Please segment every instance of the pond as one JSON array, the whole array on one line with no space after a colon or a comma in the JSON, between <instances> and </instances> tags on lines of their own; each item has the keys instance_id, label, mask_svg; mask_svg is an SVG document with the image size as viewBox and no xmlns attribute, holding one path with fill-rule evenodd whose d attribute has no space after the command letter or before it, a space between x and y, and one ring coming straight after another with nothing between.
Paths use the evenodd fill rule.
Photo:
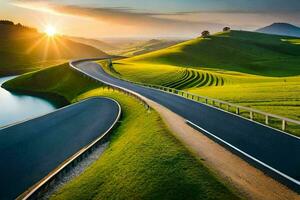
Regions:
<instances>
[{"instance_id":1,"label":"pond","mask_svg":"<svg viewBox=\"0 0 300 200\"><path fill-rule=\"evenodd\" d=\"M21 121L22 121L36 117L50 112L56 110L59 106L43 98L39 97L22 94L13 93L8 91L1 87L0 88L0 127L1 127ZM0 77L0 86L6 81L11 79L16 76L10 76L8 77Z\"/></svg>"}]
</instances>

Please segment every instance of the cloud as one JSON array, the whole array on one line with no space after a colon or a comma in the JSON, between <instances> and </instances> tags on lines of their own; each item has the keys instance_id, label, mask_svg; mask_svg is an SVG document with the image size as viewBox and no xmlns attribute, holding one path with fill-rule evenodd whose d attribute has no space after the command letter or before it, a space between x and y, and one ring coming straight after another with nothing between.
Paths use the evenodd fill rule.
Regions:
<instances>
[{"instance_id":1,"label":"cloud","mask_svg":"<svg viewBox=\"0 0 300 200\"><path fill-rule=\"evenodd\" d=\"M19 7L46 12L54 14L61 14L84 17L94 19L106 23L114 25L119 25L131 27L139 27L149 29L152 27L157 29L159 28L173 30L183 29L196 30L199 32L199 28L222 26L221 24L215 23L207 23L204 21L201 22L184 20L184 19L166 17L166 16L181 15L185 15L184 13L180 14L174 13L166 13L144 12L139 12L133 9L120 7L99 7L72 5L67 5L55 3L53 1L37 0L39 1L25 0L16 0L12 2L12 4Z\"/></svg>"}]
</instances>

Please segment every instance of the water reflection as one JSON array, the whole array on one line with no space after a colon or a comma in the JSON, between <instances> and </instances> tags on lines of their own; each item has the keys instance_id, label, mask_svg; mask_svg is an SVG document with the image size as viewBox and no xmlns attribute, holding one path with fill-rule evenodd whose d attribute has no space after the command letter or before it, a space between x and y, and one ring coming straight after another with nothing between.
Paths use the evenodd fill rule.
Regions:
<instances>
[{"instance_id":1,"label":"water reflection","mask_svg":"<svg viewBox=\"0 0 300 200\"><path fill-rule=\"evenodd\" d=\"M45 114L58 108L50 102L38 97L29 96L27 95L23 95L12 93L0 87L0 127L3 126L35 117L40 115ZM0 85L6 81L10 79L14 78L14 76L9 76L11 77L6 77L0 78Z\"/></svg>"}]
</instances>

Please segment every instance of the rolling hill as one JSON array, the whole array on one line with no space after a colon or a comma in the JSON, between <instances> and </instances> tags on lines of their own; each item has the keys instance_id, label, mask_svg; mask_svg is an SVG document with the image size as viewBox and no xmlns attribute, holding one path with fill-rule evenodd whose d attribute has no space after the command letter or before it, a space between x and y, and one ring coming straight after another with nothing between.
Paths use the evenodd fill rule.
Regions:
<instances>
[{"instance_id":1,"label":"rolling hill","mask_svg":"<svg viewBox=\"0 0 300 200\"><path fill-rule=\"evenodd\" d=\"M19 74L63 62L69 59L74 59L88 57L97 57L106 56L107 54L102 51L90 46L72 41L62 36L49 37L36 31L35 29L26 27L19 24L0 24L0 76Z\"/></svg>"},{"instance_id":2,"label":"rolling hill","mask_svg":"<svg viewBox=\"0 0 300 200\"><path fill-rule=\"evenodd\" d=\"M164 49L124 60L125 62L163 64L195 68L199 68L204 67L219 70L228 70L259 75L270 76L276 76L280 77L285 76L300 75L300 70L299 66L300 58L300 49L299 40L291 37L283 36L276 36L252 32L238 31L230 31L213 35L207 38L198 38L181 43Z\"/></svg>"},{"instance_id":3,"label":"rolling hill","mask_svg":"<svg viewBox=\"0 0 300 200\"><path fill-rule=\"evenodd\" d=\"M269 34L280 35L292 36L296 37L300 37L300 27L298 27L294 25L286 23L274 23L270 25L259 29L255 31L257 32Z\"/></svg>"},{"instance_id":4,"label":"rolling hill","mask_svg":"<svg viewBox=\"0 0 300 200\"><path fill-rule=\"evenodd\" d=\"M194 93L251 107L271 113L299 120L300 118L300 89L299 85L300 79L300 40L296 38L251 32L239 31L232 31L215 34L207 38L197 38L157 51L121 60L115 61L113 65L113 70L106 68L108 72L116 76L133 81L160 85L190 91ZM299 130L299 127L289 131L296 134Z\"/></svg>"}]
</instances>

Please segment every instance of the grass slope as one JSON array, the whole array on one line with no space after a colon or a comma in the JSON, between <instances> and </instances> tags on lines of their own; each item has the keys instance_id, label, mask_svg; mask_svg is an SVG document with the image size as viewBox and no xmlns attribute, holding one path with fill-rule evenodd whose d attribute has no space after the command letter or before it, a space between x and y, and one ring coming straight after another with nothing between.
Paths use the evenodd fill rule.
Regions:
<instances>
[{"instance_id":1,"label":"grass slope","mask_svg":"<svg viewBox=\"0 0 300 200\"><path fill-rule=\"evenodd\" d=\"M93 47L72 41L62 36L48 37L45 35L28 28L15 25L6 25L0 24L0 76L18 74L34 70L64 62L68 59L82 58L87 57L98 57L107 55L107 54Z\"/></svg>"},{"instance_id":2,"label":"grass slope","mask_svg":"<svg viewBox=\"0 0 300 200\"><path fill-rule=\"evenodd\" d=\"M82 93L87 91L101 86L101 84L93 82L89 80L78 75L76 71L71 70L68 63L56 66L42 70L27 73L9 81L6 82L1 86L9 90L20 91L27 92L25 91L30 91L44 93L53 93L63 97L70 102L73 102L76 97Z\"/></svg>"},{"instance_id":3,"label":"grass slope","mask_svg":"<svg viewBox=\"0 0 300 200\"><path fill-rule=\"evenodd\" d=\"M40 91L56 93L64 96L71 102L94 96L106 96L111 97L117 100L121 103L123 113L120 126L116 129L112 135L109 146L101 157L95 162L82 174L61 188L51 199L166 199L238 199L238 197L216 178L214 174L203 165L202 161L197 160L170 132L163 123L161 118L154 110L147 112L143 106L133 98L118 92L109 91L100 87L91 81L82 77L63 65L24 75L5 84L10 86L10 88ZM67 78L60 80L65 76Z\"/></svg>"},{"instance_id":4,"label":"grass slope","mask_svg":"<svg viewBox=\"0 0 300 200\"><path fill-rule=\"evenodd\" d=\"M299 39L286 37L239 31L232 31L214 35L206 39L200 38L192 40L158 51L126 59L116 61L114 64L114 70L107 69L107 71L113 75L134 81L160 85L174 88L187 90L194 93L243 105L290 118L300 120L300 91L299 87L300 77L300 50ZM299 135L299 128L293 129L292 133Z\"/></svg>"},{"instance_id":5,"label":"grass slope","mask_svg":"<svg viewBox=\"0 0 300 200\"><path fill-rule=\"evenodd\" d=\"M289 42L293 38L285 36L276 36L251 32L237 31L232 31L228 32L224 32L210 36L209 38L198 38L164 49L124 60L126 63L145 63L160 64L199 68L203 67L224 70L228 70L252 74L267 76L285 76L300 75L300 70L299 66L300 58L300 46Z\"/></svg>"}]
</instances>

